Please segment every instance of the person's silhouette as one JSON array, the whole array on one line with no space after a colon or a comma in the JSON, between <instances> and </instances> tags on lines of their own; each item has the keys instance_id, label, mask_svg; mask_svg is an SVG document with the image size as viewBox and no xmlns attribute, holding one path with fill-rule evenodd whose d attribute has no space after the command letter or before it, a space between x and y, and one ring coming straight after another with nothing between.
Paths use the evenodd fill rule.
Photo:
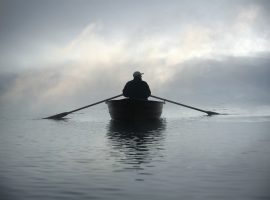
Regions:
<instances>
[{"instance_id":1,"label":"person's silhouette","mask_svg":"<svg viewBox=\"0 0 270 200\"><path fill-rule=\"evenodd\" d=\"M142 74L144 73L139 73L141 72L137 71L133 73L133 75L134 79L130 81L127 82L123 90L123 94L125 97L129 97L131 99L142 99L147 100L147 98L151 95L151 91L147 82L143 81L142 78Z\"/></svg>"}]
</instances>

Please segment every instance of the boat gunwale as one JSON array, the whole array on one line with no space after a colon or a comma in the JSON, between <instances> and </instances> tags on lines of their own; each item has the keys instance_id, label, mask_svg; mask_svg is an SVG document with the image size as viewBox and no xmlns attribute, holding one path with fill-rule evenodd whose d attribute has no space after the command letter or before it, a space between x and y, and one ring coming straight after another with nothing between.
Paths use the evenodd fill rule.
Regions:
<instances>
[{"instance_id":1,"label":"boat gunwale","mask_svg":"<svg viewBox=\"0 0 270 200\"><path fill-rule=\"evenodd\" d=\"M109 100L104 103L108 104L110 102L114 103L115 102L130 102L134 103L136 102L140 103L147 102L151 104L152 103L160 103L165 104L165 101L148 100L140 99L131 99L127 98L125 99Z\"/></svg>"}]
</instances>

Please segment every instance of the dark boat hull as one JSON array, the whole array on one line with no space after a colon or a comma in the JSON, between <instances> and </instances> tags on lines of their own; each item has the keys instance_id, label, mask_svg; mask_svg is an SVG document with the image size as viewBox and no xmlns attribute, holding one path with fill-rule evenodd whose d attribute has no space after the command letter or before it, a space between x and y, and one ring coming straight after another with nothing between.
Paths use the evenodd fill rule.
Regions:
<instances>
[{"instance_id":1,"label":"dark boat hull","mask_svg":"<svg viewBox=\"0 0 270 200\"><path fill-rule=\"evenodd\" d=\"M117 120L146 120L159 119L162 113L163 105L164 103L159 101L137 100L125 99L121 99L123 100L111 100L106 102L108 106L110 115L112 119Z\"/></svg>"}]
</instances>

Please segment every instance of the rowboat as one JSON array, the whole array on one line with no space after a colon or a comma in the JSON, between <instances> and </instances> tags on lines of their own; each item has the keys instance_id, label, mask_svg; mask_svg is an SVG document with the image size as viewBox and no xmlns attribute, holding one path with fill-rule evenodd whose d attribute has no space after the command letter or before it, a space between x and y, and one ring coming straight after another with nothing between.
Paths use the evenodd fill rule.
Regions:
<instances>
[{"instance_id":1,"label":"rowboat","mask_svg":"<svg viewBox=\"0 0 270 200\"><path fill-rule=\"evenodd\" d=\"M110 115L113 120L148 120L159 119L162 113L163 106L164 102L159 101L147 100L141 100L125 99L122 99L118 100L112 100L105 102L108 106L109 111Z\"/></svg>"},{"instance_id":2,"label":"rowboat","mask_svg":"<svg viewBox=\"0 0 270 200\"><path fill-rule=\"evenodd\" d=\"M111 100L122 96L123 96L123 94L119 94L119 95L103 100L99 101L83 107L79 108L66 112L61 113L47 117L43 118L44 119L52 119L57 120L62 119L66 116L70 114L89 107L105 102L108 104L109 112L111 116L112 119L121 119L119 120L130 119L135 120L140 119L144 120L145 119L159 119L161 115L163 107L163 105L165 101L195 110L206 113L209 116L215 115L219 115L220 113L209 111L208 111L193 107L173 101L152 95L149 95L152 97L161 100L163 100L164 102L158 101L138 100L127 99L117 100Z\"/></svg>"}]
</instances>

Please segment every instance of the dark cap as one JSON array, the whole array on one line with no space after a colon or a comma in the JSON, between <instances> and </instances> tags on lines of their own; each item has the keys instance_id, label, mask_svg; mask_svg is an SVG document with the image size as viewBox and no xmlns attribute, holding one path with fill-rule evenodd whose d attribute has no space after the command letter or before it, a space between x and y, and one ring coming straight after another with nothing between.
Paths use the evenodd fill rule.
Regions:
<instances>
[{"instance_id":1,"label":"dark cap","mask_svg":"<svg viewBox=\"0 0 270 200\"><path fill-rule=\"evenodd\" d=\"M136 71L133 73L133 77L143 76L142 75L144 74L138 71Z\"/></svg>"}]
</instances>

